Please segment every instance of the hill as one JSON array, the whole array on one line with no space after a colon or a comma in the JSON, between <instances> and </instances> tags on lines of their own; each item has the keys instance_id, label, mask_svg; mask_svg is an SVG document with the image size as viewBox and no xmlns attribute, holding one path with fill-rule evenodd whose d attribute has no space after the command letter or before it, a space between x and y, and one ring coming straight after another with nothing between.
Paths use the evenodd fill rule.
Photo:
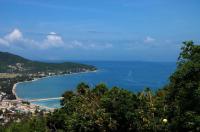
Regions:
<instances>
[{"instance_id":1,"label":"hill","mask_svg":"<svg viewBox=\"0 0 200 132\"><path fill-rule=\"evenodd\" d=\"M96 70L96 68L94 66L82 64L70 62L58 63L50 63L37 61L33 61L22 57L17 55L6 52L0 52L0 73L14 73L12 72L19 73L26 73L45 72L63 72L61 73L76 72L91 71Z\"/></svg>"}]
</instances>

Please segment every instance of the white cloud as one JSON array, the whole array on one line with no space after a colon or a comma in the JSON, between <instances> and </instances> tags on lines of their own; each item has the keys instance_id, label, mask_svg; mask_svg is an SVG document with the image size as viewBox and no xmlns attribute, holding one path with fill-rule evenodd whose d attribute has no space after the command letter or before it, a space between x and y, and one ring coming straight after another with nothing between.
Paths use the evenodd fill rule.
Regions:
<instances>
[{"instance_id":1,"label":"white cloud","mask_svg":"<svg viewBox=\"0 0 200 132\"><path fill-rule=\"evenodd\" d=\"M46 40L45 41L49 42L47 43L55 44L59 44L63 43L62 37L58 35L54 32L50 32L46 37Z\"/></svg>"},{"instance_id":2,"label":"white cloud","mask_svg":"<svg viewBox=\"0 0 200 132\"><path fill-rule=\"evenodd\" d=\"M23 35L20 30L16 28L16 29L13 30L13 31L6 35L2 38L0 38L0 44L5 46L9 46L13 43L14 43L18 41L23 41L24 39L23 40Z\"/></svg>"},{"instance_id":3,"label":"white cloud","mask_svg":"<svg viewBox=\"0 0 200 132\"><path fill-rule=\"evenodd\" d=\"M64 43L61 36L57 35L55 32L51 32L47 35L45 39L41 41L38 41L26 38L23 37L23 33L18 29L17 28L13 30L13 31L1 38L0 39L0 45L7 46L7 47L10 46L17 46L21 47L20 46L32 48L34 47L35 48L40 48L42 49L52 47L59 47L63 46Z\"/></svg>"},{"instance_id":4,"label":"white cloud","mask_svg":"<svg viewBox=\"0 0 200 132\"><path fill-rule=\"evenodd\" d=\"M146 43L150 43L155 42L155 39L149 36L147 36L144 41Z\"/></svg>"},{"instance_id":5,"label":"white cloud","mask_svg":"<svg viewBox=\"0 0 200 132\"><path fill-rule=\"evenodd\" d=\"M94 43L90 43L85 46L85 49L92 49L101 50L108 49L113 47L113 45L109 43L98 43L92 42Z\"/></svg>"},{"instance_id":6,"label":"white cloud","mask_svg":"<svg viewBox=\"0 0 200 132\"><path fill-rule=\"evenodd\" d=\"M0 45L9 46L9 42L1 38L0 39Z\"/></svg>"},{"instance_id":7,"label":"white cloud","mask_svg":"<svg viewBox=\"0 0 200 132\"><path fill-rule=\"evenodd\" d=\"M49 35L58 35L54 32L50 32Z\"/></svg>"},{"instance_id":8,"label":"white cloud","mask_svg":"<svg viewBox=\"0 0 200 132\"><path fill-rule=\"evenodd\" d=\"M54 32L50 32L46 37L46 38L43 43L44 44L40 46L42 46L42 48L55 47L60 47L64 46L64 43L62 37L58 35Z\"/></svg>"},{"instance_id":9,"label":"white cloud","mask_svg":"<svg viewBox=\"0 0 200 132\"><path fill-rule=\"evenodd\" d=\"M76 47L82 47L83 45L83 43L77 40L73 40L75 41L72 41L72 44Z\"/></svg>"},{"instance_id":10,"label":"white cloud","mask_svg":"<svg viewBox=\"0 0 200 132\"><path fill-rule=\"evenodd\" d=\"M77 40L69 41L64 42L61 36L54 32L52 32L48 33L44 39L39 41L23 37L23 33L18 29L17 28L13 30L13 31L1 38L0 39L0 45L6 46L9 47L18 47L30 49L42 49L44 50L50 48L57 47L55 48L73 49L83 49L88 50L92 49L99 50L107 49L113 47L112 43L93 41L81 41Z\"/></svg>"},{"instance_id":11,"label":"white cloud","mask_svg":"<svg viewBox=\"0 0 200 132\"><path fill-rule=\"evenodd\" d=\"M14 29L13 31L4 37L5 39L6 40L10 42L21 40L23 39L23 36L20 30L18 29Z\"/></svg>"},{"instance_id":12,"label":"white cloud","mask_svg":"<svg viewBox=\"0 0 200 132\"><path fill-rule=\"evenodd\" d=\"M88 50L92 49L99 50L111 48L114 46L110 43L102 42L97 42L93 41L95 42L83 41L75 40L71 42L70 42L66 45L68 49L69 48L79 48L83 49Z\"/></svg>"}]
</instances>

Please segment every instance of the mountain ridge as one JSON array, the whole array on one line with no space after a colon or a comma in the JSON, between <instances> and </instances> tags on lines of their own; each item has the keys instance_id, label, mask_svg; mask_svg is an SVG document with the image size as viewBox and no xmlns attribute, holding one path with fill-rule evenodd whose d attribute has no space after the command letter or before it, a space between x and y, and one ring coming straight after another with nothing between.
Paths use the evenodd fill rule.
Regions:
<instances>
[{"instance_id":1,"label":"mountain ridge","mask_svg":"<svg viewBox=\"0 0 200 132\"><path fill-rule=\"evenodd\" d=\"M89 65L72 62L67 62L57 63L49 62L35 61L27 59L18 55L13 54L8 52L1 52L0 50L0 72L48 72L59 72L57 71L64 72L79 72L87 70L91 71L96 70L96 67Z\"/></svg>"}]
</instances>

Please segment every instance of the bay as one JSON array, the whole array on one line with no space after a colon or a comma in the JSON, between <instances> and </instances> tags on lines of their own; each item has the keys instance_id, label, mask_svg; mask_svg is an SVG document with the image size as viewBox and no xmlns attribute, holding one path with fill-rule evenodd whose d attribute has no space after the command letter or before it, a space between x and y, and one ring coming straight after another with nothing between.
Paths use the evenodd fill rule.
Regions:
<instances>
[{"instance_id":1,"label":"bay","mask_svg":"<svg viewBox=\"0 0 200 132\"><path fill-rule=\"evenodd\" d=\"M26 82L18 84L16 88L16 92L19 97L25 99L51 98L56 97L60 97L65 91L70 90L74 90L80 82L84 82L88 84L92 87L99 83L104 83L111 87L118 86L118 87L126 89L130 91L137 92L144 90L144 88L149 87L154 91L162 87L168 83L168 79L170 75L174 72L176 66L176 62L148 62L120 61L86 61L82 63L93 65L99 69L95 72L82 73L66 75L43 78L36 81ZM36 104L54 108L60 107L60 103L59 100L51 100L47 101L43 101L33 102Z\"/></svg>"}]
</instances>

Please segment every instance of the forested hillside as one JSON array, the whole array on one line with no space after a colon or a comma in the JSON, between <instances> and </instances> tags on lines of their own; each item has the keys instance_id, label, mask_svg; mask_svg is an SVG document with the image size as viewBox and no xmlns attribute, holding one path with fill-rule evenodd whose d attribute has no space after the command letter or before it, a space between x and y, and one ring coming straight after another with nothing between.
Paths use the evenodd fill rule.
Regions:
<instances>
[{"instance_id":1,"label":"forested hillside","mask_svg":"<svg viewBox=\"0 0 200 132\"><path fill-rule=\"evenodd\" d=\"M57 71L64 72L77 72L87 70L94 70L97 69L93 66L76 63L71 62L59 63L48 63L36 61L32 61L24 58L20 56L16 55L6 52L0 52L0 72L18 72L23 73L32 72L30 73L39 72L59 72Z\"/></svg>"}]
</instances>

